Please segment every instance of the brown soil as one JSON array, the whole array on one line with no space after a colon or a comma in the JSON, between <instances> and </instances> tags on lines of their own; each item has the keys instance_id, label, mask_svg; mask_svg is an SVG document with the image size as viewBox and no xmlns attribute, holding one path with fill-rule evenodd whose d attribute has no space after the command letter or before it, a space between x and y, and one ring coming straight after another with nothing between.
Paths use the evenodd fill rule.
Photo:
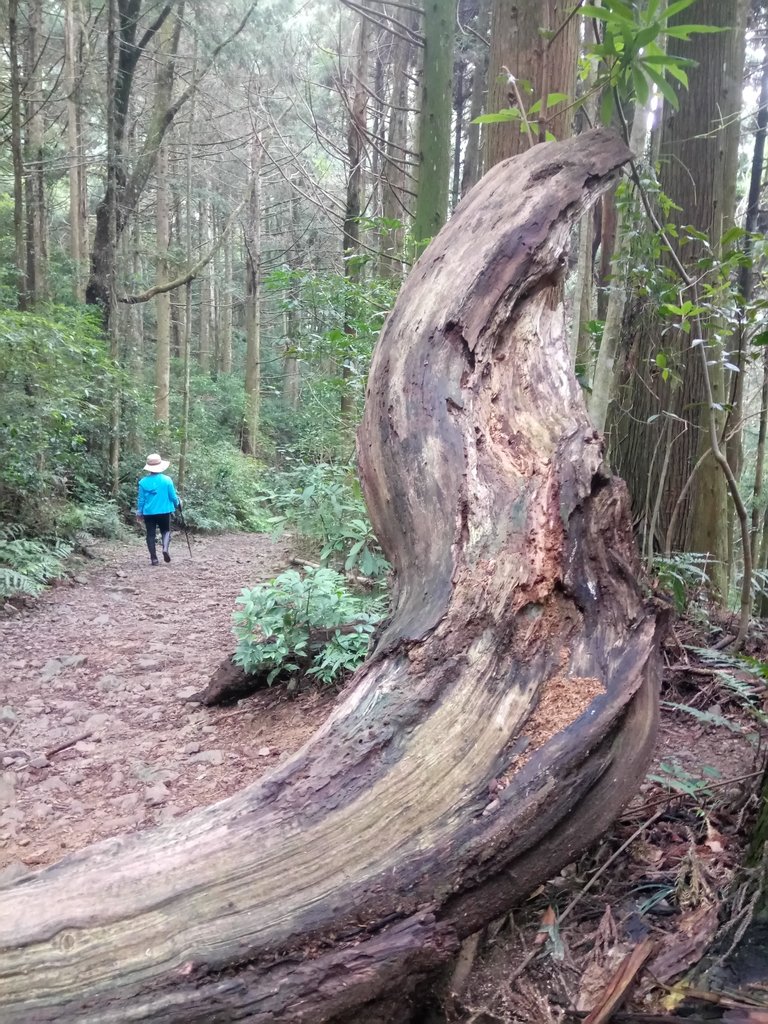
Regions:
<instances>
[{"instance_id":1,"label":"brown soil","mask_svg":"<svg viewBox=\"0 0 768 1024\"><path fill-rule=\"evenodd\" d=\"M66 853L103 838L142 829L230 795L249 784L302 745L328 713L334 696L311 691L291 700L277 689L260 693L235 708L202 708L185 700L204 687L220 661L234 649L229 617L241 588L275 576L289 562L286 546L265 536L235 535L193 539L193 557L181 542L174 541L171 564L149 567L145 548L137 541L97 546L97 556L72 579L45 594L34 609L0 620L0 649L4 652L0 698L0 870L6 875L57 861Z\"/></svg>"}]
</instances>

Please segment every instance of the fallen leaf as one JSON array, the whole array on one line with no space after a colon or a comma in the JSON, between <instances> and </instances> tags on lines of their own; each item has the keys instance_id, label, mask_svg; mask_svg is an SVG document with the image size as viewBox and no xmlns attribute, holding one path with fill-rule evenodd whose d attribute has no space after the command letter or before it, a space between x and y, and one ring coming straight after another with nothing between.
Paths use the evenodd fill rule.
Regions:
<instances>
[{"instance_id":1,"label":"fallen leaf","mask_svg":"<svg viewBox=\"0 0 768 1024\"><path fill-rule=\"evenodd\" d=\"M534 945L542 945L552 936L552 932L556 925L556 914L553 907L550 905L543 914L534 941Z\"/></svg>"}]
</instances>

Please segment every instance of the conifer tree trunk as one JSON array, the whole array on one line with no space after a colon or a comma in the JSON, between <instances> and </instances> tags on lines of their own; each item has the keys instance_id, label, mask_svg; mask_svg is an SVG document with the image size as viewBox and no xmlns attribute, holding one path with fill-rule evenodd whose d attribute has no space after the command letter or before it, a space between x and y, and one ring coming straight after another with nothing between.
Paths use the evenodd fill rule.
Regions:
<instances>
[{"instance_id":1,"label":"conifer tree trunk","mask_svg":"<svg viewBox=\"0 0 768 1024\"><path fill-rule=\"evenodd\" d=\"M288 303L285 319L285 347L281 396L283 405L290 410L297 410L299 405L299 365L298 352L300 323L299 322L299 291L298 282L292 277L288 290ZM289 265L294 274L300 269L299 210L299 197L297 191L292 191L290 202L290 220L289 235L291 244L289 256Z\"/></svg>"},{"instance_id":2,"label":"conifer tree trunk","mask_svg":"<svg viewBox=\"0 0 768 1024\"><path fill-rule=\"evenodd\" d=\"M689 89L680 91L680 110L666 112L660 151L660 182L662 189L680 209L669 214L675 225L690 225L708 235L713 253L718 253L722 234L732 224L735 170L744 50L745 2L723 5L717 0L698 0L694 12L699 23L723 27L727 31L693 35L688 43L676 41L677 52L696 61L689 74ZM657 543L665 537L676 504L700 457L709 449L708 410L702 363L687 334L677 330L661 334L657 322L639 312L632 319L636 326L627 359L631 373L624 388L630 418L616 421L616 465L629 482L637 516L642 516L646 493L660 495ZM727 537L726 484L721 470L711 457L704 460L681 502L672 549L708 553L713 597L725 599L727 588ZM653 459L669 415L689 424L678 436L668 460ZM709 370L714 400L724 408L728 400L722 365L716 352ZM701 245L694 240L680 251L695 279L701 275L694 262L704 253ZM673 373L665 383L654 359L662 351ZM666 465L663 481L660 476L661 467Z\"/></svg>"},{"instance_id":3,"label":"conifer tree trunk","mask_svg":"<svg viewBox=\"0 0 768 1024\"><path fill-rule=\"evenodd\" d=\"M549 111L545 101L550 94L560 92L572 97L575 93L577 66L579 17L571 17L573 4L568 0L545 0L541 3L518 3L511 0L494 0L491 25L488 112L495 112L508 107L519 107L517 96L507 79L510 74L517 80L531 82L533 92L527 94L521 83L517 88L527 112L533 101L542 100L541 114L535 115L542 126L532 141L539 141L546 129L559 139L570 137L572 111L566 110L568 103ZM525 151L531 143L520 120L486 126L486 166Z\"/></svg>"},{"instance_id":4,"label":"conifer tree trunk","mask_svg":"<svg viewBox=\"0 0 768 1024\"><path fill-rule=\"evenodd\" d=\"M211 365L211 325L212 303L212 288L211 269L209 264L200 274L199 362L201 370L205 373L210 373ZM211 246L210 201L206 195L199 204L200 224L200 251L204 252Z\"/></svg>"},{"instance_id":5,"label":"conifer tree trunk","mask_svg":"<svg viewBox=\"0 0 768 1024\"><path fill-rule=\"evenodd\" d=\"M86 200L84 154L82 140L80 105L81 105L80 62L81 28L75 0L66 0L64 20L65 68L67 102L67 146L68 150L70 259L73 267L73 292L77 301L83 302L85 298L85 256L87 248Z\"/></svg>"},{"instance_id":6,"label":"conifer tree trunk","mask_svg":"<svg viewBox=\"0 0 768 1024\"><path fill-rule=\"evenodd\" d=\"M381 277L399 280L403 269L401 258L405 236L405 226L410 218L413 175L415 168L414 157L409 148L408 129L409 77L414 57L415 45L402 35L394 36L392 44L392 63L389 122L387 134L386 157L382 170L382 217L389 222L400 222L401 228L389 228L383 233L379 271ZM415 28L418 16L412 13L410 27Z\"/></svg>"},{"instance_id":7,"label":"conifer tree trunk","mask_svg":"<svg viewBox=\"0 0 768 1024\"><path fill-rule=\"evenodd\" d=\"M24 199L24 158L21 126L22 122L22 104L21 73L19 49L18 0L9 0L8 12L11 108L10 112L11 126L11 143L14 185L14 210L13 214L17 299L19 310L28 309L28 291L25 228Z\"/></svg>"},{"instance_id":8,"label":"conifer tree trunk","mask_svg":"<svg viewBox=\"0 0 768 1024\"><path fill-rule=\"evenodd\" d=\"M347 147L348 169L345 216L343 226L344 278L348 285L356 285L361 278L360 251L360 217L362 213L366 151L367 117L370 31L367 19L361 15L357 28L357 55L354 71L349 73L345 85L349 115L347 130ZM350 363L352 359L352 346L348 346L343 359L342 376L341 412L344 417L350 415L355 403L346 383L350 375ZM351 310L354 300L346 296L344 332L349 340L355 335Z\"/></svg>"},{"instance_id":9,"label":"conifer tree trunk","mask_svg":"<svg viewBox=\"0 0 768 1024\"><path fill-rule=\"evenodd\" d=\"M413 227L413 237L417 244L437 234L447 218L450 162L451 92L455 14L455 0L424 0L424 40L421 99L419 119L419 158L418 181Z\"/></svg>"},{"instance_id":10,"label":"conifer tree trunk","mask_svg":"<svg viewBox=\"0 0 768 1024\"><path fill-rule=\"evenodd\" d=\"M48 289L47 221L44 154L44 119L42 111L42 86L40 64L41 57L42 13L42 0L28 0L28 27L26 45L26 160L27 270L28 296L32 306L46 300Z\"/></svg>"},{"instance_id":11,"label":"conifer tree trunk","mask_svg":"<svg viewBox=\"0 0 768 1024\"><path fill-rule=\"evenodd\" d=\"M219 313L219 357L218 364L220 373L229 375L232 371L232 344L233 286L231 248L229 244L225 244L223 248L223 280L221 288L221 297Z\"/></svg>"},{"instance_id":12,"label":"conifer tree trunk","mask_svg":"<svg viewBox=\"0 0 768 1024\"><path fill-rule=\"evenodd\" d=\"M245 291L246 360L245 365L245 418L242 448L248 454L256 454L260 427L260 391L261 369L260 334L261 298L261 180L262 144L255 132L250 151L250 171L249 194L244 235L246 272Z\"/></svg>"},{"instance_id":13,"label":"conifer tree trunk","mask_svg":"<svg viewBox=\"0 0 768 1024\"><path fill-rule=\"evenodd\" d=\"M460 194L461 162L463 143L465 96L465 80L467 71L466 60L456 61L454 68L453 129L454 134L453 145L453 166L451 182L451 207L455 208L458 202Z\"/></svg>"},{"instance_id":14,"label":"conifer tree trunk","mask_svg":"<svg viewBox=\"0 0 768 1024\"><path fill-rule=\"evenodd\" d=\"M557 280L573 221L628 156L625 146L603 131L536 150L490 171L417 264L401 292L376 349L359 443L362 479L374 527L396 571L393 612L339 707L303 750L243 793L160 828L107 841L5 886L0 901L0 1018L4 1024L118 1024L198 1024L240 1020L260 1024L406 1024L418 985L454 955L463 939L502 914L604 832L645 774L656 722L659 661L656 613L645 606L638 588L626 491L603 467L600 439L590 426L570 365Z\"/></svg>"},{"instance_id":15,"label":"conifer tree trunk","mask_svg":"<svg viewBox=\"0 0 768 1024\"><path fill-rule=\"evenodd\" d=\"M171 316L170 292L164 291L155 296L156 329L155 384L155 402L154 417L156 423L168 424L170 417L170 376ZM159 285L169 279L168 249L169 243L169 223L168 153L166 146L162 146L158 154L156 176L155 213L156 281Z\"/></svg>"},{"instance_id":16,"label":"conifer tree trunk","mask_svg":"<svg viewBox=\"0 0 768 1024\"><path fill-rule=\"evenodd\" d=\"M462 196L466 194L482 176L483 150L481 146L481 126L472 122L483 113L485 96L487 89L488 65L488 49L480 45L473 64L468 130L464 156L461 187ZM490 5L482 2L479 6L477 25L477 33L483 40L487 36L490 17Z\"/></svg>"}]
</instances>

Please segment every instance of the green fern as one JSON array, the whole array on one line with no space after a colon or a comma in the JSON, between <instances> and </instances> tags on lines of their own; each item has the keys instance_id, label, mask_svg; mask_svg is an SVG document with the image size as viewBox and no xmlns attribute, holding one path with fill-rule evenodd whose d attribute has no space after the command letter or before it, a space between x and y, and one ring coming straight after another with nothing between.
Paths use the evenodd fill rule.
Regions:
<instances>
[{"instance_id":1,"label":"green fern","mask_svg":"<svg viewBox=\"0 0 768 1024\"><path fill-rule=\"evenodd\" d=\"M64 562L72 550L71 544L58 540L48 543L22 537L16 523L0 527L0 600L16 595L35 596L42 592L48 583L66 574Z\"/></svg>"}]
</instances>

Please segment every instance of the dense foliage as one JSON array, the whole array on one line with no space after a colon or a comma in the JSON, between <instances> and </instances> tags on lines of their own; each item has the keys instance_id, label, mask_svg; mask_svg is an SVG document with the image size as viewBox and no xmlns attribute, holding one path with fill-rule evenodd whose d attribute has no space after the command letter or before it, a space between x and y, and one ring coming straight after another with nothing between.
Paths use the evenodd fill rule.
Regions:
<instances>
[{"instance_id":1,"label":"dense foliage","mask_svg":"<svg viewBox=\"0 0 768 1024\"><path fill-rule=\"evenodd\" d=\"M353 594L346 585L343 576L331 569L306 566L303 574L293 570L287 570L268 583L244 590L238 599L233 621L237 644L234 660L250 674L265 673L269 684L279 677L310 677L323 684L335 683L344 675L354 670L364 659L374 627L382 614L376 602Z\"/></svg>"}]
</instances>

